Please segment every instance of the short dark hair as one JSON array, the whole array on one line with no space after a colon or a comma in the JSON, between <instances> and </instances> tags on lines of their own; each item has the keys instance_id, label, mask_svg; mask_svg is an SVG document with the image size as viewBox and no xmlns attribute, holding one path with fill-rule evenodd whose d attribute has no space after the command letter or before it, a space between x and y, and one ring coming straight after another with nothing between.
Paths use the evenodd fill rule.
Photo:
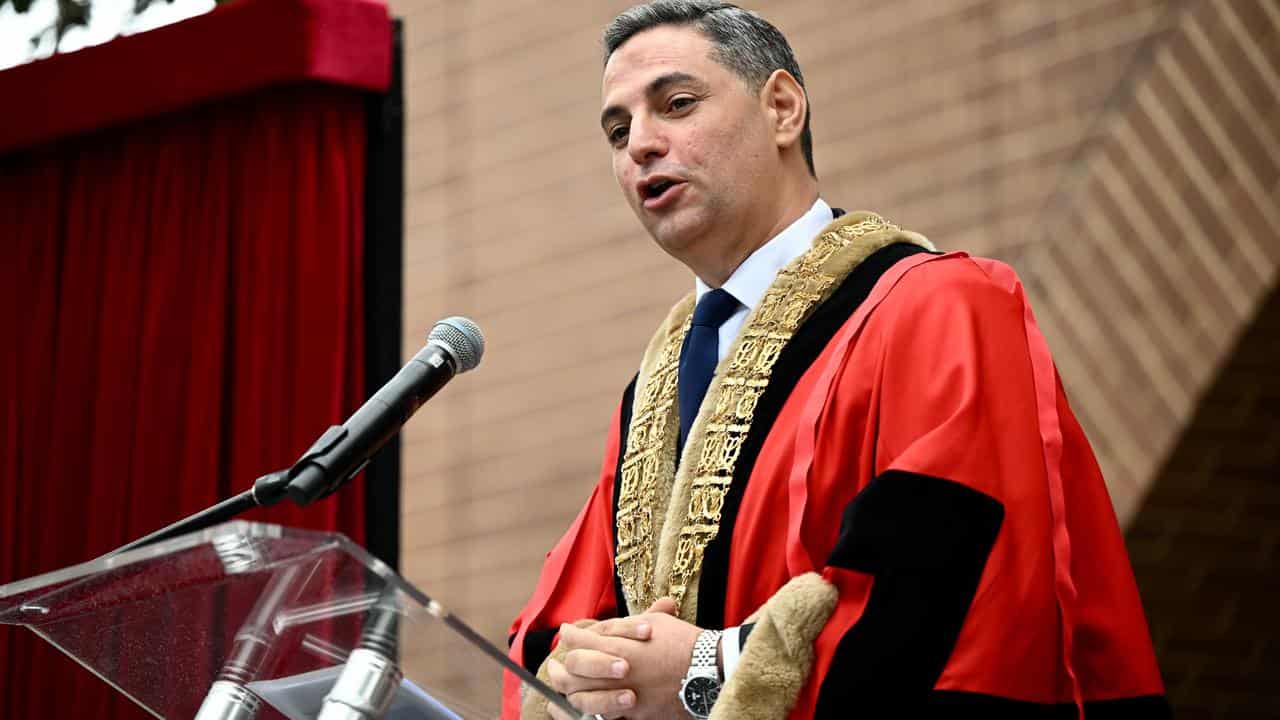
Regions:
<instances>
[{"instance_id":1,"label":"short dark hair","mask_svg":"<svg viewBox=\"0 0 1280 720\"><path fill-rule=\"evenodd\" d=\"M709 0L656 0L632 7L620 14L606 26L603 36L605 62L625 42L638 33L662 25L693 26L713 43L713 58L743 79L752 90L758 92L775 70L782 69L794 76L804 92L804 79L789 43L778 29L756 13L728 3ZM810 113L807 109L801 136L802 153L811 175L816 175L810 127Z\"/></svg>"}]
</instances>

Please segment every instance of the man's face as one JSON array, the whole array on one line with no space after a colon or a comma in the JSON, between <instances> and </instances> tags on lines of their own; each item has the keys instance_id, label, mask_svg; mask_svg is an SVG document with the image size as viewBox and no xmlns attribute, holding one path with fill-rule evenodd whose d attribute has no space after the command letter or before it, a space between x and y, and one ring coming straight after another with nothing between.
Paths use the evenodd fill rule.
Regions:
<instances>
[{"instance_id":1,"label":"man's face","mask_svg":"<svg viewBox=\"0 0 1280 720\"><path fill-rule=\"evenodd\" d=\"M636 34L614 52L604 70L602 129L611 148L614 173L622 192L646 229L663 249L684 262L724 251L715 245L738 242L750 224L755 198L768 191L779 169L778 153L761 100L737 75L711 58L712 43L693 27L660 26Z\"/></svg>"}]
</instances>

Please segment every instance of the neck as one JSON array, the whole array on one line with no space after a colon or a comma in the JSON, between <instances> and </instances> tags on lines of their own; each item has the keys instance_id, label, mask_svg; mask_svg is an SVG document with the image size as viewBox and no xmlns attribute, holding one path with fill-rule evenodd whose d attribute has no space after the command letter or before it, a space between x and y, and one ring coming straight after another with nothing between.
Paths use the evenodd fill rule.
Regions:
<instances>
[{"instance_id":1,"label":"neck","mask_svg":"<svg viewBox=\"0 0 1280 720\"><path fill-rule=\"evenodd\" d=\"M818 198L818 182L806 173L804 181L791 183L773 194L774 202L747 209L753 216L744 224L747 229L722 243L706 243L714 253L704 258L691 258L686 263L701 280L713 289L723 285L746 258L784 230L807 212Z\"/></svg>"}]
</instances>

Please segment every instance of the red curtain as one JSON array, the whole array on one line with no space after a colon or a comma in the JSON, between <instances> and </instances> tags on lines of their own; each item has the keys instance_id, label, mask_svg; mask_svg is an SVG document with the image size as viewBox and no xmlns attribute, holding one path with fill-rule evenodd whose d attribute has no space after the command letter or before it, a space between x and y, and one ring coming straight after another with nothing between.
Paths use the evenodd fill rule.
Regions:
<instances>
[{"instance_id":1,"label":"red curtain","mask_svg":"<svg viewBox=\"0 0 1280 720\"><path fill-rule=\"evenodd\" d=\"M364 400L362 271L365 135L363 96L354 90L316 86L266 92L0 158L0 515L0 584L82 562L248 487L258 475L289 465L328 425L340 422ZM0 718L142 718L145 714L28 632L0 626ZM344 532L360 543L364 537L362 493L350 489L305 509L285 505L252 514L251 519Z\"/></svg>"}]
</instances>

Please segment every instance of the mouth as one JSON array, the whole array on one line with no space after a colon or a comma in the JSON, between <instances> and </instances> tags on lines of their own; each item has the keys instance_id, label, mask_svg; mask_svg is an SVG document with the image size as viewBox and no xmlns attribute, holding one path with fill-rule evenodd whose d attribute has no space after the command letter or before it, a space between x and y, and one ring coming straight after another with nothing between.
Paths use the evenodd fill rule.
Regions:
<instances>
[{"instance_id":1,"label":"mouth","mask_svg":"<svg viewBox=\"0 0 1280 720\"><path fill-rule=\"evenodd\" d=\"M643 206L647 209L652 210L660 209L672 202L683 186L684 182L671 178L659 177L642 182L638 187Z\"/></svg>"}]
</instances>

